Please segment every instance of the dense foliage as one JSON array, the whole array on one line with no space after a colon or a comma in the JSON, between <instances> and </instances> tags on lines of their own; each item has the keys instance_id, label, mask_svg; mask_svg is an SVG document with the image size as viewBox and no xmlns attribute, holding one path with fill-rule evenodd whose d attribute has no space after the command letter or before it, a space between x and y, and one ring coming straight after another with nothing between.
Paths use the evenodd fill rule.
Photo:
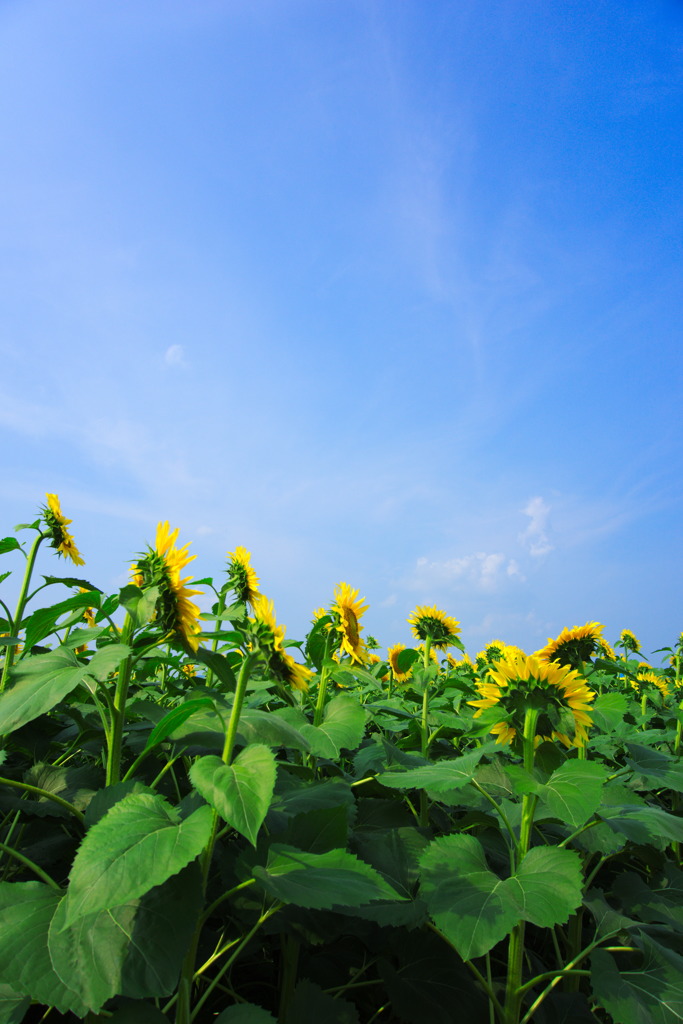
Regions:
<instances>
[{"instance_id":1,"label":"dense foliage","mask_svg":"<svg viewBox=\"0 0 683 1024\"><path fill-rule=\"evenodd\" d=\"M319 608L305 642L288 642L243 548L230 553L224 579L195 581L216 595L211 613L201 615L181 573L191 558L162 523L155 543L133 566L132 582L110 597L81 577L35 577L40 545L46 542L75 565L84 564L54 494L40 517L27 526L32 545L7 536L0 550L23 579L15 613L0 601L3 665L0 705L0 1024L82 1019L120 1024L167 1023L270 1024L449 1024L453 1022L663 1024L683 1019L683 943L681 642L662 650L663 669L643 664L634 635L625 629L614 653L595 622L567 631L534 657L494 641L473 661L462 653L457 622L436 608L417 608L410 618L417 648L393 647L382 660L360 626L365 607L351 587L340 583L328 608Z\"/></svg>"}]
</instances>

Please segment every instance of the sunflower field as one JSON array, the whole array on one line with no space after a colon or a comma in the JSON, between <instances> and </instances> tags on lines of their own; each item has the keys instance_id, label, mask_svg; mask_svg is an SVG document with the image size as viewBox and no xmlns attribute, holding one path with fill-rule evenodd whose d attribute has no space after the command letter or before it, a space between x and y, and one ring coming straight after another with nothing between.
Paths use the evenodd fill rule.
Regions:
<instances>
[{"instance_id":1,"label":"sunflower field","mask_svg":"<svg viewBox=\"0 0 683 1024\"><path fill-rule=\"evenodd\" d=\"M612 648L596 621L566 630L533 655L494 640L472 660L463 650L458 621L437 607L418 607L409 615L415 646L391 645L385 658L361 623L367 606L350 584L339 583L302 641L288 639L244 547L229 552L219 579L183 576L192 557L166 522L159 524L154 544L133 563L129 583L111 596L80 575L84 564L56 495L50 494L37 519L0 542L18 599L0 604L0 1024L86 1020L116 1024L424 1024L583 1024L671 1024L683 1020L682 636L658 652L659 668L644 662L635 633L625 629ZM39 560L57 553L77 575L38 575ZM213 594L211 611L202 613L192 598Z\"/></svg>"}]
</instances>

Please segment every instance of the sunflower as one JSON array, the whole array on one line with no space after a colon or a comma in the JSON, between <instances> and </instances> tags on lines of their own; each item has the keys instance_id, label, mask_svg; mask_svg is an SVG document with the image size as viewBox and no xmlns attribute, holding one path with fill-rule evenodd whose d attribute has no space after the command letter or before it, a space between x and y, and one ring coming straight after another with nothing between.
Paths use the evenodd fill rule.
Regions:
<instances>
[{"instance_id":1,"label":"sunflower","mask_svg":"<svg viewBox=\"0 0 683 1024\"><path fill-rule=\"evenodd\" d=\"M89 628L96 628L96 622L93 607L89 606L83 610L83 618ZM89 593L88 588L79 587L79 593Z\"/></svg>"},{"instance_id":2,"label":"sunflower","mask_svg":"<svg viewBox=\"0 0 683 1024\"><path fill-rule=\"evenodd\" d=\"M275 678L290 685L293 689L307 691L312 671L297 662L284 648L285 626L277 624L273 601L259 593L252 601L253 617L249 620L256 628L256 640L270 670Z\"/></svg>"},{"instance_id":3,"label":"sunflower","mask_svg":"<svg viewBox=\"0 0 683 1024\"><path fill-rule=\"evenodd\" d=\"M429 654L430 659L435 665L439 666L439 661L434 647L430 647ZM422 664L424 664L425 650L425 643L417 644L415 649L421 654Z\"/></svg>"},{"instance_id":4,"label":"sunflower","mask_svg":"<svg viewBox=\"0 0 683 1024\"><path fill-rule=\"evenodd\" d=\"M46 493L47 504L42 511L45 524L50 532L52 546L64 557L68 557L75 565L84 565L85 563L78 550L70 533L66 527L73 522L64 516L61 510L59 499L56 494Z\"/></svg>"},{"instance_id":5,"label":"sunflower","mask_svg":"<svg viewBox=\"0 0 683 1024\"><path fill-rule=\"evenodd\" d=\"M618 647L619 646L623 647L625 651L629 651L633 653L639 653L641 649L640 645L634 633L627 629L621 631Z\"/></svg>"},{"instance_id":6,"label":"sunflower","mask_svg":"<svg viewBox=\"0 0 683 1024\"><path fill-rule=\"evenodd\" d=\"M340 582L334 591L335 602L331 606L330 612L336 621L336 626L339 636L340 650L349 655L354 663L364 664L367 657L366 643L360 638L361 629L360 620L368 606L362 603L364 599L358 597L360 590L353 590L346 582Z\"/></svg>"},{"instance_id":7,"label":"sunflower","mask_svg":"<svg viewBox=\"0 0 683 1024\"><path fill-rule=\"evenodd\" d=\"M567 747L584 745L587 739L587 728L593 723L588 713L595 695L577 671L552 661L541 661L536 655L505 658L490 670L486 678L476 684L481 699L467 702L478 709L474 717L479 717L485 709L499 706L507 715L489 730L496 736L498 744L513 740L522 727L526 710L533 708L539 710L538 733L543 737L549 733L553 739L558 739Z\"/></svg>"},{"instance_id":8,"label":"sunflower","mask_svg":"<svg viewBox=\"0 0 683 1024\"><path fill-rule=\"evenodd\" d=\"M601 634L604 626L596 622L591 622L579 627L565 628L556 639L549 638L546 646L535 653L536 657L542 661L558 662L562 665L578 669L585 662L595 653L602 639Z\"/></svg>"},{"instance_id":9,"label":"sunflower","mask_svg":"<svg viewBox=\"0 0 683 1024\"><path fill-rule=\"evenodd\" d=\"M636 681L631 680L631 684L640 694L648 684L657 688L663 697L668 697L670 692L669 687L666 680L657 674L645 663L641 663L636 674Z\"/></svg>"},{"instance_id":10,"label":"sunflower","mask_svg":"<svg viewBox=\"0 0 683 1024\"><path fill-rule=\"evenodd\" d=\"M398 643L388 648L388 659L396 682L402 683L407 681L412 675L413 670L411 666L407 672L401 672L398 667L398 658L401 652L407 648L402 643Z\"/></svg>"},{"instance_id":11,"label":"sunflower","mask_svg":"<svg viewBox=\"0 0 683 1024\"><path fill-rule=\"evenodd\" d=\"M180 549L175 547L179 529L170 533L168 521L158 524L154 549L150 546L147 552L132 568L134 583L141 587L157 586L160 592L156 607L157 620L164 631L174 633L189 644L193 650L198 650L201 627L198 620L201 609L189 599L204 592L189 589L185 586L193 577L180 578L180 573L196 556L188 554L189 543Z\"/></svg>"},{"instance_id":12,"label":"sunflower","mask_svg":"<svg viewBox=\"0 0 683 1024\"><path fill-rule=\"evenodd\" d=\"M443 650L452 645L460 631L459 622L435 607L418 606L411 614L406 621L411 625L414 636L423 641L430 640L433 648Z\"/></svg>"},{"instance_id":13,"label":"sunflower","mask_svg":"<svg viewBox=\"0 0 683 1024\"><path fill-rule=\"evenodd\" d=\"M598 641L596 650L596 654L600 657L606 660L616 660L616 654L614 650L607 640L602 636Z\"/></svg>"},{"instance_id":14,"label":"sunflower","mask_svg":"<svg viewBox=\"0 0 683 1024\"><path fill-rule=\"evenodd\" d=\"M475 666L467 653L463 652L462 657L458 659L450 653L447 653L447 663L450 669L459 669L463 668L474 669Z\"/></svg>"},{"instance_id":15,"label":"sunflower","mask_svg":"<svg viewBox=\"0 0 683 1024\"><path fill-rule=\"evenodd\" d=\"M255 599L259 597L258 585L260 581L250 563L251 555L244 547L238 546L233 553L228 551L227 555L230 560L228 571L228 581L239 601L253 605Z\"/></svg>"}]
</instances>

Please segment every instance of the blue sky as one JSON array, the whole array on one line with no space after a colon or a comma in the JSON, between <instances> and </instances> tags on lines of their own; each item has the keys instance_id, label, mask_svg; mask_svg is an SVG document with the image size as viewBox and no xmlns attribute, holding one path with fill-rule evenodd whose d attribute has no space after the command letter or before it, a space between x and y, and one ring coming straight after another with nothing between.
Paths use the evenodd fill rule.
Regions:
<instances>
[{"instance_id":1,"label":"blue sky","mask_svg":"<svg viewBox=\"0 0 683 1024\"><path fill-rule=\"evenodd\" d=\"M674 641L682 629L681 438L683 6L676 0L624 5L620 2L341 0L5 0L0 9L0 328L3 533L32 517L47 491L59 493L92 582L110 592L125 582L129 562L167 518L193 546L195 576L221 575L226 551L244 544L290 636L303 637L315 607L329 603L335 584L344 579L368 600L365 627L385 645L410 639L405 619L417 604L435 604L460 621L470 654L495 637L533 651L566 626L599 620L612 643L624 626L635 631L647 652ZM41 571L69 570L45 552Z\"/></svg>"}]
</instances>

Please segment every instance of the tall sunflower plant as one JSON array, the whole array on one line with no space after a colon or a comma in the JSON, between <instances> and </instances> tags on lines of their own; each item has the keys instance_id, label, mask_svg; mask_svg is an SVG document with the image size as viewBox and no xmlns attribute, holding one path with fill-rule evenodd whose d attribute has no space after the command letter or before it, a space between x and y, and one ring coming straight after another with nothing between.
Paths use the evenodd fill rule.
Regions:
<instances>
[{"instance_id":1,"label":"tall sunflower plant","mask_svg":"<svg viewBox=\"0 0 683 1024\"><path fill-rule=\"evenodd\" d=\"M24 568L15 602L0 596L4 691L0 695L0 870L0 1019L14 1024L61 1014L71 1019L201 1024L205 1021L294 1024L382 1020L421 1024L427 1003L434 1019L529 1024L556 1018L619 1024L679 1021L681 850L680 663L646 666L630 638L622 656L606 648L597 622L565 630L533 656L495 640L471 660L463 650L459 622L436 606L418 606L408 618L413 647L395 642L384 657L364 627L368 604L350 584L338 583L327 606L318 609L305 644L290 640L243 547L228 551L222 582L188 576L192 555L168 523L160 523L153 543L134 560L129 584L110 597L79 576L83 560L56 495L47 495L30 548L9 537L0 542L0 553ZM79 569L79 575L31 580L44 545ZM69 596L45 609L34 604L58 582Z\"/></svg>"}]
</instances>

